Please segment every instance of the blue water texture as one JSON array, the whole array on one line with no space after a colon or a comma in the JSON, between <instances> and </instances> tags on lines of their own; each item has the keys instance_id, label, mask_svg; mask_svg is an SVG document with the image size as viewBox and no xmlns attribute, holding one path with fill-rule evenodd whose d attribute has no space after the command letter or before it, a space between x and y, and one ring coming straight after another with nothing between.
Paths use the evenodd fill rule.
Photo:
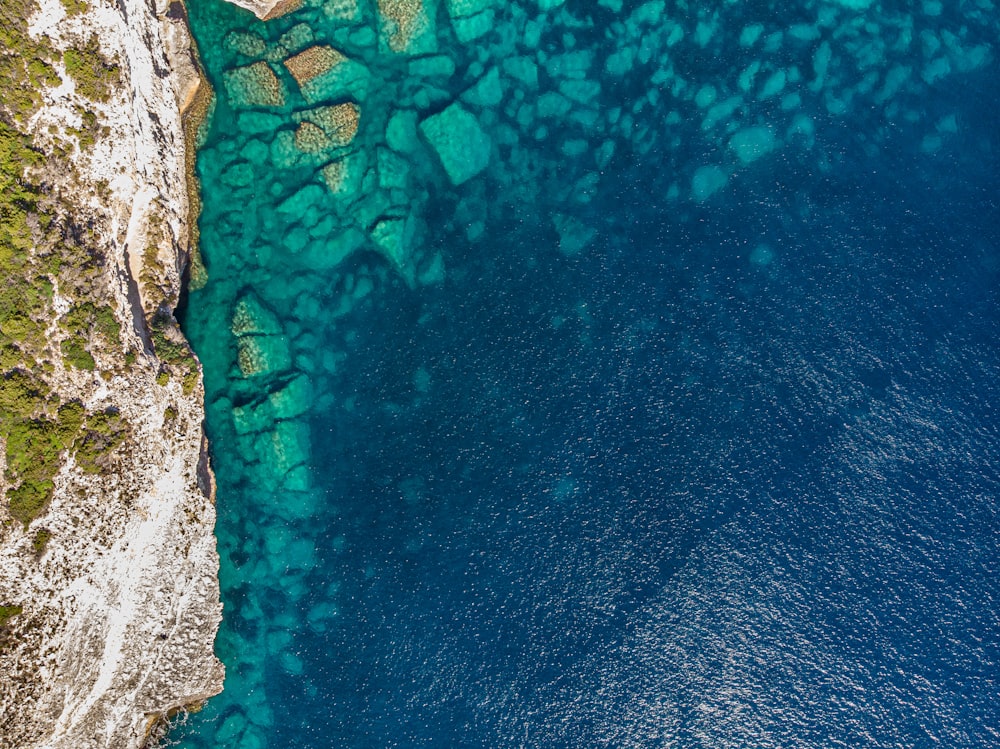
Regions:
<instances>
[{"instance_id":1,"label":"blue water texture","mask_svg":"<svg viewBox=\"0 0 1000 749\"><path fill-rule=\"evenodd\" d=\"M203 179L202 246L210 281L185 301L183 325L204 363L215 472L225 618L216 649L227 667L226 692L175 725L166 743L187 748L588 747L998 747L1000 737L1000 71L993 53L997 16L990 3L747 4L733 29L734 5L653 7L686 32L672 53L681 90L669 83L617 134L587 200L569 201L544 185L575 184L579 150L560 141L560 125L525 124L520 144L498 143L503 114L479 119L494 142L489 169L461 184L449 184L439 163L409 156L424 187L414 260L394 264L377 247L362 245L332 268L312 270L280 249L288 234L249 217L256 239L226 240L220 218L237 201L212 170L237 122L208 47L239 24L272 41L316 9L265 24L213 0L191 0L192 23L220 97L199 163ZM232 305L250 287L282 322L312 383L307 467L313 504L305 520L270 513L287 495L253 478L258 457L233 432L231 410L254 396L227 335ZM635 12L635 4L527 1L497 9L495 28L524 16L554 20L537 47L614 51L616 20ZM911 41L859 66L857 80L815 86L814 62L848 35L887 35L888 18L911 18ZM783 89L705 125L706 113L754 59L764 59L756 90L781 66ZM652 68L636 62L617 88L601 87L602 113L645 97ZM923 29L943 48L987 46L943 73ZM267 180L313 179L309 170L279 172L263 166L255 199L276 200ZM466 44L456 77L493 41L493 32ZM894 67L907 68L910 84L879 98ZM496 174L531 170L539 193ZM241 253L261 259L251 273L232 259ZM745 30L756 18L764 29L746 45ZM439 34L449 21L444 2L436 9ZM785 29L784 44L766 41L774 29Z\"/></svg>"}]
</instances>

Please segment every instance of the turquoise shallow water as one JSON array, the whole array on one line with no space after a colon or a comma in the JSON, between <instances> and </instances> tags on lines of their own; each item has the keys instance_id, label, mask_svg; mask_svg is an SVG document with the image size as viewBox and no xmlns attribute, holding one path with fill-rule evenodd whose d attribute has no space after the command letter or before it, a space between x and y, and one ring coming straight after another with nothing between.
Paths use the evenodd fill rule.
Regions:
<instances>
[{"instance_id":1,"label":"turquoise shallow water","mask_svg":"<svg viewBox=\"0 0 1000 749\"><path fill-rule=\"evenodd\" d=\"M191 0L190 19L218 97L197 161L205 204L200 229L209 282L186 298L182 323L205 367L208 429L216 469L225 618L216 649L227 666L226 692L174 727L169 742L184 747L463 747L994 746L1000 738L1000 627L996 619L1000 474L997 156L997 13L992 3L682 3L309 0L300 11L265 24L221 1Z\"/></svg>"}]
</instances>

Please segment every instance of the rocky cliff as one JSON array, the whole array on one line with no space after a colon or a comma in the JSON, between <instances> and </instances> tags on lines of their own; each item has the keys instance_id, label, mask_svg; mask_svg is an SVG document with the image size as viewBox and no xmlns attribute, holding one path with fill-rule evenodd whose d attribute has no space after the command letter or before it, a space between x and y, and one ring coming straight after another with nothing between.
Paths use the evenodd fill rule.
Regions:
<instances>
[{"instance_id":1,"label":"rocky cliff","mask_svg":"<svg viewBox=\"0 0 1000 749\"><path fill-rule=\"evenodd\" d=\"M0 262L5 288L0 293L0 435L4 497L0 509L0 747L38 748L141 747L163 716L221 691L224 670L212 652L220 613L212 479L204 450L201 373L173 318L187 264L192 223L186 174L185 118L204 103L181 4L135 0L42 0L38 3L4 0L0 57L0 161L17 199L0 205ZM29 310L4 300L18 289L39 289Z\"/></svg>"}]
</instances>

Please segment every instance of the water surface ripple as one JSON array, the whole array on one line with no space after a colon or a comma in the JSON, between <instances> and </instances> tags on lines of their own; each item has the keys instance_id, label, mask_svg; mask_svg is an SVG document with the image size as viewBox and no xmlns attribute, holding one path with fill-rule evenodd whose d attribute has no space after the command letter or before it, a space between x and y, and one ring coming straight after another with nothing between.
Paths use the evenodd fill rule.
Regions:
<instances>
[{"instance_id":1,"label":"water surface ripple","mask_svg":"<svg viewBox=\"0 0 1000 749\"><path fill-rule=\"evenodd\" d=\"M185 748L586 747L994 747L1000 744L1000 367L997 18L993 3L829 1L763 4L530 0L307 1L298 12L265 24L218 0L191 0L191 21L219 99L197 160L205 206L200 228L209 281L188 298L183 325L204 364L218 501L225 617L217 649L227 668L226 692L175 726L168 742Z\"/></svg>"}]
</instances>

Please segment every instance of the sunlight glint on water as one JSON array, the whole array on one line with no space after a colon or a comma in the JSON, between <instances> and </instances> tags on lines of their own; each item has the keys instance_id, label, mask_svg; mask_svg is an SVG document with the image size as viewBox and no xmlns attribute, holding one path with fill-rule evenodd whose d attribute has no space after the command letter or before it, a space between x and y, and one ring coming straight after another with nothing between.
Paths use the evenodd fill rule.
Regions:
<instances>
[{"instance_id":1,"label":"sunlight glint on water","mask_svg":"<svg viewBox=\"0 0 1000 749\"><path fill-rule=\"evenodd\" d=\"M225 619L217 650L228 668L226 691L172 732L180 747L677 747L994 746L1000 739L997 601L998 282L996 10L991 2L719 4L463 0L307 0L301 10L265 24L221 1L191 0L191 22L219 100L197 160L205 204L200 231L210 282L190 295L184 326L204 364L218 501Z\"/></svg>"}]
</instances>

